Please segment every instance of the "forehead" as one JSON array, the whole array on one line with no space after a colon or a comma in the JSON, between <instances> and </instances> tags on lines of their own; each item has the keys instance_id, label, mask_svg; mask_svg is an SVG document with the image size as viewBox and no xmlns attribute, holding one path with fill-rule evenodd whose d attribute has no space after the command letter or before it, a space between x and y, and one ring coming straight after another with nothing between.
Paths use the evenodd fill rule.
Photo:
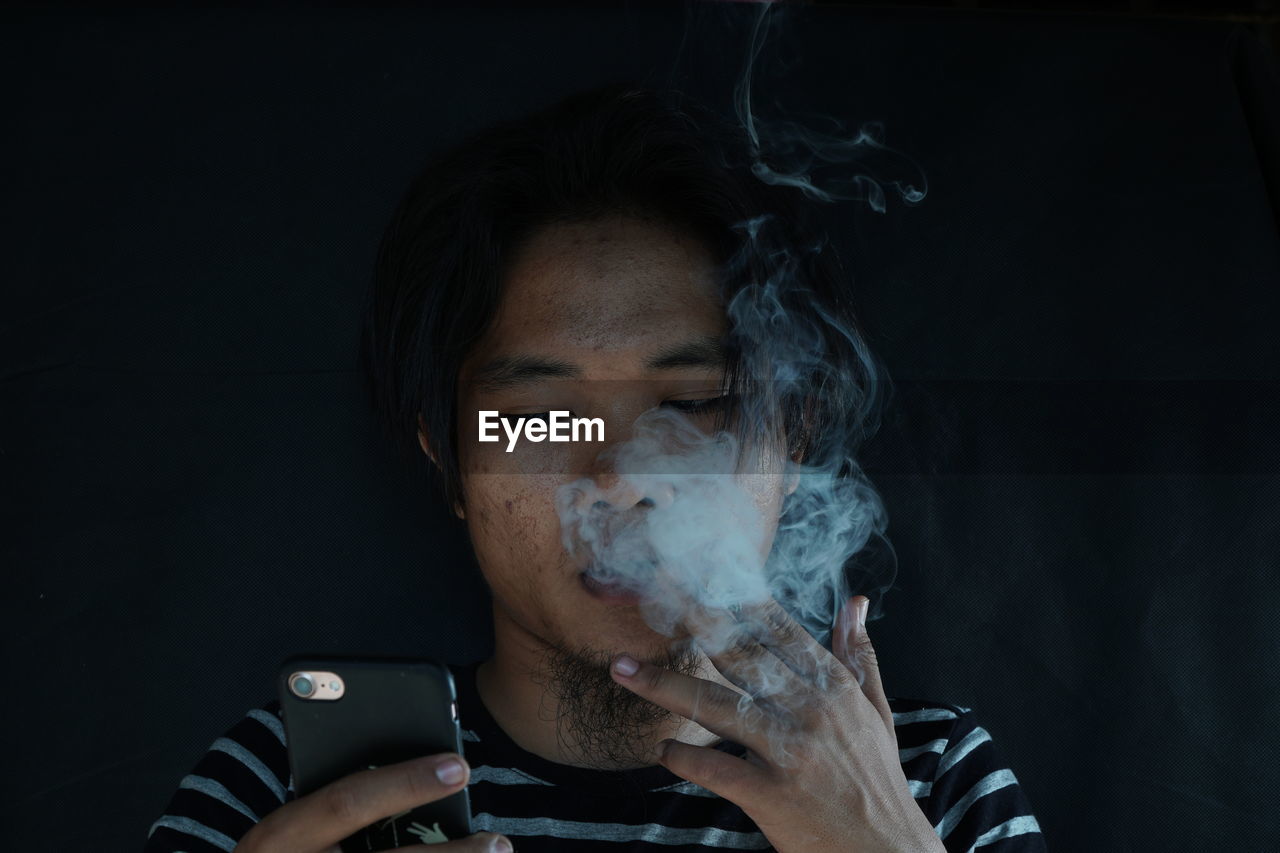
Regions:
<instances>
[{"instance_id":1,"label":"forehead","mask_svg":"<svg viewBox=\"0 0 1280 853\"><path fill-rule=\"evenodd\" d=\"M651 220L617 216L587 222L555 224L537 231L520 249L505 271L502 300L493 325L481 347L491 350L498 348L572 349L592 353L640 351L693 334L720 334L727 322L716 291L714 260L709 249L693 235L673 226Z\"/></svg>"}]
</instances>

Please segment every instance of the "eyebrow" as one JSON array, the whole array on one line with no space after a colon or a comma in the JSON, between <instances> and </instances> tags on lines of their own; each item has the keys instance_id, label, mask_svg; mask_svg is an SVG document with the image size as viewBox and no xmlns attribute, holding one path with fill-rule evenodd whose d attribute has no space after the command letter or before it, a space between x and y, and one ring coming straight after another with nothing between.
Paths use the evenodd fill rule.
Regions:
<instances>
[{"instance_id":1,"label":"eyebrow","mask_svg":"<svg viewBox=\"0 0 1280 853\"><path fill-rule=\"evenodd\" d=\"M726 348L722 338L708 336L695 340L665 348L654 355L645 365L650 370L662 370L680 367L723 367L726 363Z\"/></svg>"},{"instance_id":2,"label":"eyebrow","mask_svg":"<svg viewBox=\"0 0 1280 853\"><path fill-rule=\"evenodd\" d=\"M523 355L511 356L500 356L485 363L472 374L472 380L479 389L488 392L504 390L526 383L547 379L575 378L581 376L582 368L562 360ZM645 362L645 368L651 371L668 370L683 367L705 367L722 368L726 363L726 349L722 338L710 336L662 348Z\"/></svg>"}]
</instances>

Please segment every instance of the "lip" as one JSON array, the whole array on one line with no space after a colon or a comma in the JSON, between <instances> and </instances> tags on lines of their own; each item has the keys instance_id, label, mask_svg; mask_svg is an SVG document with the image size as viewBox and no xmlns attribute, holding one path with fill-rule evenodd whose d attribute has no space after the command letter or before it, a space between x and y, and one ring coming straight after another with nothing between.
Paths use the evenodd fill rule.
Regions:
<instances>
[{"instance_id":1,"label":"lip","mask_svg":"<svg viewBox=\"0 0 1280 853\"><path fill-rule=\"evenodd\" d=\"M642 597L640 593L628 587L617 584L605 584L591 577L587 571L579 572L579 580L584 589L594 598L607 604L624 605L634 605L640 603Z\"/></svg>"}]
</instances>

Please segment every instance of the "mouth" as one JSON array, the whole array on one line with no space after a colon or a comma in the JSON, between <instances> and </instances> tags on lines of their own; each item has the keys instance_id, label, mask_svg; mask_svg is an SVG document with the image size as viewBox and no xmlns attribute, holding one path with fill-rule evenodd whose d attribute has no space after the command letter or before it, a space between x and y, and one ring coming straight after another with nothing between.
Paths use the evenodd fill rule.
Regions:
<instances>
[{"instance_id":1,"label":"mouth","mask_svg":"<svg viewBox=\"0 0 1280 853\"><path fill-rule=\"evenodd\" d=\"M595 578L591 573L583 571L579 576L582 587L594 598L608 604L623 605L634 605L639 603L643 598L640 594L629 587L621 584L604 582Z\"/></svg>"},{"instance_id":2,"label":"mouth","mask_svg":"<svg viewBox=\"0 0 1280 853\"><path fill-rule=\"evenodd\" d=\"M579 579L582 586L592 597L605 603L621 605L635 605L646 599L643 586L633 577L627 577L608 569L602 569L593 563L579 573ZM656 562L646 564L645 569L650 572L656 566Z\"/></svg>"}]
</instances>

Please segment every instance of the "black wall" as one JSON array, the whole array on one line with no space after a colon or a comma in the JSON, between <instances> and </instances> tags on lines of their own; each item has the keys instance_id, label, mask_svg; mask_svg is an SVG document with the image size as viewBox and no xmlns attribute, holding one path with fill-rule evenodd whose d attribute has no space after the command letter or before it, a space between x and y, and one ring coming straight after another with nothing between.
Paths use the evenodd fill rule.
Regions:
<instances>
[{"instance_id":1,"label":"black wall","mask_svg":"<svg viewBox=\"0 0 1280 853\"><path fill-rule=\"evenodd\" d=\"M608 80L671 81L718 105L728 104L753 8L609 7L605 9L9 11L0 27L4 132L0 333L0 569L4 576L3 847L14 850L137 849L177 783L210 742L247 709L270 698L274 663L293 650L343 648L471 660L487 653L489 614L466 540L430 490L423 470L403 469L377 440L355 373L357 316L381 228L404 185L431 151L481 126ZM973 705L1024 784L1053 850L1260 850L1280 847L1276 813L1280 514L1280 385L1279 86L1274 61L1246 31L1225 23L818 9L793 14L777 43L792 65L761 82L789 110L884 122L887 141L925 168L930 194L914 208L892 199L883 216L852 202L829 213L871 341L898 381L894 407L865 460L888 505L900 576L873 631L890 693Z\"/></svg>"}]
</instances>

